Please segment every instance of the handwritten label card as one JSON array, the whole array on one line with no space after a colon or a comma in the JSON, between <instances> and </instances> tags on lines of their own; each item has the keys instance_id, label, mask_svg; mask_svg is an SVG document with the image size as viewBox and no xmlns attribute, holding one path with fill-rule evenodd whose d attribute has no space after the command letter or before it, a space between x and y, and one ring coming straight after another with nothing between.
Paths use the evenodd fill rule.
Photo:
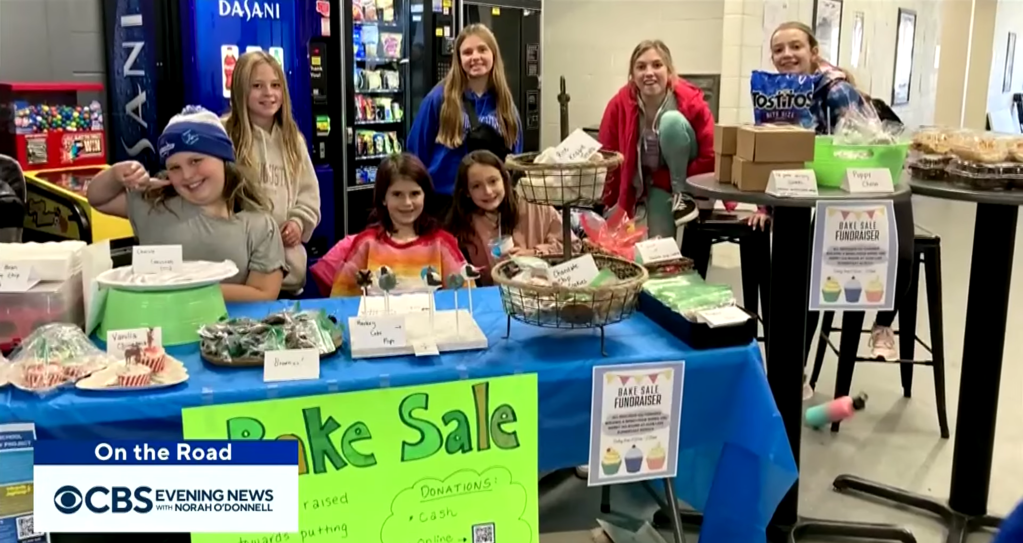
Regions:
<instances>
[{"instance_id":1,"label":"handwritten label card","mask_svg":"<svg viewBox=\"0 0 1023 543\"><path fill-rule=\"evenodd\" d=\"M425 339L412 342L415 356L419 357L426 356L437 356L440 354L437 345L433 339Z\"/></svg>"},{"instance_id":2,"label":"handwritten label card","mask_svg":"<svg viewBox=\"0 0 1023 543\"><path fill-rule=\"evenodd\" d=\"M150 274L180 271L182 263L182 245L145 245L133 247L132 270L134 274Z\"/></svg>"},{"instance_id":3,"label":"handwritten label card","mask_svg":"<svg viewBox=\"0 0 1023 543\"><path fill-rule=\"evenodd\" d=\"M640 242L636 244L635 248L642 264L653 264L675 260L682 258L679 246L674 238L658 238Z\"/></svg>"},{"instance_id":4,"label":"handwritten label card","mask_svg":"<svg viewBox=\"0 0 1023 543\"><path fill-rule=\"evenodd\" d=\"M891 171L886 168L848 168L841 189L853 194L870 193L894 193L894 186Z\"/></svg>"},{"instance_id":5,"label":"handwritten label card","mask_svg":"<svg viewBox=\"0 0 1023 543\"><path fill-rule=\"evenodd\" d=\"M818 193L815 173L811 170L805 169L803 170L774 170L770 175L768 186L765 192L771 195L781 197L816 197Z\"/></svg>"},{"instance_id":6,"label":"handwritten label card","mask_svg":"<svg viewBox=\"0 0 1023 543\"><path fill-rule=\"evenodd\" d=\"M111 330L107 332L106 344L108 354L120 358L126 358L126 355L129 351L140 350L148 345L151 339L153 345L157 347L162 347L162 328L158 327L152 328L143 328L133 329Z\"/></svg>"},{"instance_id":7,"label":"handwritten label card","mask_svg":"<svg viewBox=\"0 0 1023 543\"><path fill-rule=\"evenodd\" d=\"M591 254L586 254L558 265L551 268L551 275L554 282L566 287L575 288L588 285L597 278L599 271Z\"/></svg>"},{"instance_id":8,"label":"handwritten label card","mask_svg":"<svg viewBox=\"0 0 1023 543\"><path fill-rule=\"evenodd\" d=\"M388 316L371 316L349 317L349 326L352 344L360 350L369 349L386 349L406 347L407 343L404 315L390 315Z\"/></svg>"},{"instance_id":9,"label":"handwritten label card","mask_svg":"<svg viewBox=\"0 0 1023 543\"><path fill-rule=\"evenodd\" d=\"M602 146L599 142L587 134L581 129L576 129L560 144L555 148L554 155L554 161L559 164L587 162Z\"/></svg>"},{"instance_id":10,"label":"handwritten label card","mask_svg":"<svg viewBox=\"0 0 1023 543\"><path fill-rule=\"evenodd\" d=\"M301 380L312 380L319 379L320 373L320 356L317 349L296 349L293 350L268 351L264 353L264 382L294 381Z\"/></svg>"},{"instance_id":11,"label":"handwritten label card","mask_svg":"<svg viewBox=\"0 0 1023 543\"><path fill-rule=\"evenodd\" d=\"M726 307L704 310L697 312L697 317L705 322L712 328L728 326L740 324L748 321L751 317L743 310L735 306L726 306Z\"/></svg>"},{"instance_id":12,"label":"handwritten label card","mask_svg":"<svg viewBox=\"0 0 1023 543\"><path fill-rule=\"evenodd\" d=\"M26 292L40 281L35 277L31 266L25 264L7 263L0 263L0 292L12 293L17 292Z\"/></svg>"}]
</instances>

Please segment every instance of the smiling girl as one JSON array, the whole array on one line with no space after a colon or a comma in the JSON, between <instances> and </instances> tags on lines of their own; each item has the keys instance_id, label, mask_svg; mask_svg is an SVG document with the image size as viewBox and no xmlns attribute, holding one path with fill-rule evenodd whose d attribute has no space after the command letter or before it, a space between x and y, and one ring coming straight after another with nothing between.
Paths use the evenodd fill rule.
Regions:
<instances>
[{"instance_id":1,"label":"smiling girl","mask_svg":"<svg viewBox=\"0 0 1023 543\"><path fill-rule=\"evenodd\" d=\"M236 164L232 143L216 115L200 107L190 106L170 120L158 142L161 160L165 163L168 180L151 179L142 165L133 161L119 163L95 177L89 185L87 194L90 205L104 213L129 219L141 245L181 245L184 261L234 261L240 272L221 283L225 301L276 300L280 290L285 268L284 251L279 230L268 212L268 206L261 192L247 178Z\"/></svg>"},{"instance_id":2,"label":"smiling girl","mask_svg":"<svg viewBox=\"0 0 1023 543\"><path fill-rule=\"evenodd\" d=\"M258 174L259 184L273 206L272 216L281 229L286 259L290 272L283 282L282 290L292 296L301 292L305 283L307 256L303 242L308 242L320 219L320 198L318 182L305 140L291 114L291 102L284 73L278 61L264 51L252 51L241 56L236 64L231 88L230 111L224 118L224 125L235 146L238 164Z\"/></svg>"},{"instance_id":3,"label":"smiling girl","mask_svg":"<svg viewBox=\"0 0 1023 543\"><path fill-rule=\"evenodd\" d=\"M371 226L357 236L335 278L330 296L355 296L361 293L356 281L357 271L368 269L377 274L381 266L388 266L397 277L397 291L418 290L426 286L420 276L424 267L431 266L445 277L453 273L462 273L465 263L454 237L440 228L437 221L423 210L433 196L433 186L426 168L415 156L404 153L385 158L378 167L373 199L374 205L370 218Z\"/></svg>"},{"instance_id":4,"label":"smiling girl","mask_svg":"<svg viewBox=\"0 0 1023 543\"><path fill-rule=\"evenodd\" d=\"M534 204L519 198L512 187L510 175L499 158L488 151L475 151L466 156L461 163L454 190L454 200L447 226L458 240L471 264L481 269L481 286L492 285L490 270L496 259L491 250L491 243L501 236L511 236L514 245L508 255L539 255L556 253L562 249L562 222L560 214L553 207Z\"/></svg>"},{"instance_id":5,"label":"smiling girl","mask_svg":"<svg viewBox=\"0 0 1023 543\"><path fill-rule=\"evenodd\" d=\"M453 63L445 79L426 96L415 119L408 138L408 151L418 157L427 167L436 187L437 199L434 212L437 217L446 217L451 204L456 175L461 161L468 153L477 150L488 150L503 160L509 154L522 153L523 135L521 121L505 76L505 68L495 37L488 28L480 24L472 24L463 29L456 39L454 46L458 61Z\"/></svg>"}]
</instances>

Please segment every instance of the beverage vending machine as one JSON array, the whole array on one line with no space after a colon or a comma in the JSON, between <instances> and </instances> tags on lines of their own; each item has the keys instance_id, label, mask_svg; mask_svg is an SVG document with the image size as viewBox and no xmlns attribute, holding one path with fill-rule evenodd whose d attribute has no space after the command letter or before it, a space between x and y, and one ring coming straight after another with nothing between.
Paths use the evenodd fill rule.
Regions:
<instances>
[{"instance_id":1,"label":"beverage vending machine","mask_svg":"<svg viewBox=\"0 0 1023 543\"><path fill-rule=\"evenodd\" d=\"M343 235L344 210L336 208L335 175L343 179L343 133L339 132L344 114L340 73L341 63L339 0L104 0L104 25L108 54L108 120L112 160L139 159L153 172L160 166L155 143L167 120L187 105L200 105L218 114L227 113L234 68L240 55L253 50L265 50L281 64L286 76L294 117L309 146L320 188L322 219L308 247L312 261Z\"/></svg>"}]
</instances>

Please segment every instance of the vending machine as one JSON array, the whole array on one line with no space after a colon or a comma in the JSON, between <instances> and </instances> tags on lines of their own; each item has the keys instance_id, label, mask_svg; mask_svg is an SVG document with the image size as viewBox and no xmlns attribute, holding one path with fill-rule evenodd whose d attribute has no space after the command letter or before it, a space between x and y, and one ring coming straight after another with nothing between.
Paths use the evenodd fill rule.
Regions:
<instances>
[{"instance_id":1,"label":"vending machine","mask_svg":"<svg viewBox=\"0 0 1023 543\"><path fill-rule=\"evenodd\" d=\"M335 208L335 172L341 172L343 136L335 130L344 115L340 89L341 48L336 37L341 33L337 0L104 0L104 19L108 53L109 120L113 160L139 159L153 172L159 167L155 143L166 121L186 105L200 105L218 114L227 113L234 67L240 55L253 50L264 50L280 62L285 72L292 103L292 114L308 143L320 185L322 218L309 247L314 257L342 236L343 210Z\"/></svg>"}]
</instances>

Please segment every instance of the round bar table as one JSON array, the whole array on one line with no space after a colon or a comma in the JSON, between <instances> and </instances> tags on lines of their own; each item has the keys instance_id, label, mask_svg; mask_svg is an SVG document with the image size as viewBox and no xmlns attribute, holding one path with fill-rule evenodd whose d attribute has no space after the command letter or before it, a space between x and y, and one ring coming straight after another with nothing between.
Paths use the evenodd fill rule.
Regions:
<instances>
[{"instance_id":1,"label":"round bar table","mask_svg":"<svg viewBox=\"0 0 1023 543\"><path fill-rule=\"evenodd\" d=\"M821 187L817 197L791 198L776 197L762 192L745 192L730 184L718 183L712 173L688 178L687 183L689 193L702 197L774 207L770 273L770 307L765 308L768 318L765 332L767 379L787 431L789 442L798 466L802 425L802 392L804 364L807 359L805 348L805 325L808 312L812 233L811 214L817 201L908 200L913 196L905 183L896 184L894 193L853 195L838 189ZM793 541L805 536L826 536L915 543L916 539L906 528L887 524L859 523L803 518L798 515L798 480L779 504L768 528L768 539L773 542Z\"/></svg>"},{"instance_id":2,"label":"round bar table","mask_svg":"<svg viewBox=\"0 0 1023 543\"><path fill-rule=\"evenodd\" d=\"M970 533L985 528L997 528L1003 519L986 514L988 499L1011 278L1019 206L1023 205L1023 192L1003 192L979 191L943 182L907 179L914 194L949 200L977 203L964 336L958 408L949 498L947 503L851 475L840 475L833 482L837 490L853 490L926 511L941 517L948 529L946 543L965 543Z\"/></svg>"}]
</instances>

